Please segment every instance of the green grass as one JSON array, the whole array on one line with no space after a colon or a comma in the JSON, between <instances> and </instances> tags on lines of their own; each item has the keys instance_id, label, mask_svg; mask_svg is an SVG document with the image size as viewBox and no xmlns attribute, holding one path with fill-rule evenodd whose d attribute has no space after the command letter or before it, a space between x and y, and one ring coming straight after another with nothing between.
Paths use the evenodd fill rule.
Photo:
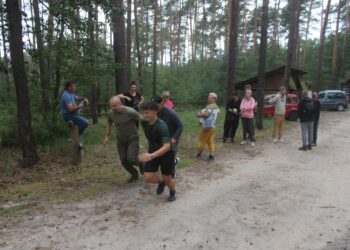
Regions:
<instances>
[{"instance_id":1,"label":"green grass","mask_svg":"<svg viewBox=\"0 0 350 250\"><path fill-rule=\"evenodd\" d=\"M105 128L107 121L105 117L99 119L99 123L95 125L90 125L84 136L86 151L81 166L81 171L75 171L75 168L71 165L69 155L70 145L67 139L68 136L64 135L56 139L47 146L41 147L41 161L38 165L31 169L22 169L17 166L13 160L19 157L19 152L12 149L1 150L0 159L3 164L0 168L0 207L4 204L11 202L20 205L7 209L0 209L0 217L14 216L26 208L26 204L30 204L37 201L49 202L55 204L70 201L79 201L88 198L94 197L112 188L124 185L128 177L126 171L121 167L116 150L115 130L110 138L109 144L105 146L101 145L105 134ZM196 152L198 134L200 129L198 119L195 115L201 108L189 108L185 109L178 109L178 113L185 126L184 132L181 140L179 154L181 161L178 168L186 168L194 165L196 161L192 157ZM267 119L263 121L265 129L261 131L256 131L256 136L258 140L263 137L271 135L271 127L273 123L273 119ZM217 137L221 139L223 131L224 113L218 118L217 125ZM146 150L147 144L141 129L140 128L141 143L145 147L141 150ZM242 136L242 130L240 126L237 132L237 141L241 140ZM218 150L226 146L220 143L218 146ZM223 113L225 108L221 108ZM67 135L69 131L67 127ZM286 125L288 128L288 121Z\"/></svg>"}]
</instances>

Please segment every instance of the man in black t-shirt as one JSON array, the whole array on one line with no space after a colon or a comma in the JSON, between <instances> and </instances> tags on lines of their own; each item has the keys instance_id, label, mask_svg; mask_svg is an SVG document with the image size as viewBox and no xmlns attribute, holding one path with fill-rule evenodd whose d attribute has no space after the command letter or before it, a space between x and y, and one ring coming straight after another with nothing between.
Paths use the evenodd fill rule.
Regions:
<instances>
[{"instance_id":1,"label":"man in black t-shirt","mask_svg":"<svg viewBox=\"0 0 350 250\"><path fill-rule=\"evenodd\" d=\"M154 102L147 102L142 107L144 113L145 121L142 122L142 126L149 145L148 153L145 153L139 156L139 160L145 164L144 169L144 180L149 183L153 183L158 184L157 193L159 195L163 193L165 186L168 186L170 193L169 201L175 201L176 199L175 183L171 176L174 167L175 153L171 149L171 142L168 128L165 122L157 118L158 105ZM162 180L156 173L159 168L160 167L162 175Z\"/></svg>"}]
</instances>

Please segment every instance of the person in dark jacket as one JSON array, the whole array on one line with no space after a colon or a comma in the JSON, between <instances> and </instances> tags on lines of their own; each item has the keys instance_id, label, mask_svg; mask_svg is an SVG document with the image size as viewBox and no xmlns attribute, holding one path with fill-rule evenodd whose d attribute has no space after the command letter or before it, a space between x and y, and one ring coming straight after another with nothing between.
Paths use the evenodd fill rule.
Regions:
<instances>
[{"instance_id":1,"label":"person in dark jacket","mask_svg":"<svg viewBox=\"0 0 350 250\"><path fill-rule=\"evenodd\" d=\"M175 168L179 161L179 158L176 157L176 153L178 149L179 142L184 128L184 126L182 122L176 112L172 109L166 106L161 96L156 96L152 98L153 102L157 103L158 107L158 117L166 123L168 127L169 132L171 139L171 151L173 151L175 155L175 161L174 168L172 172L173 179L176 175L176 170Z\"/></svg>"},{"instance_id":2,"label":"person in dark jacket","mask_svg":"<svg viewBox=\"0 0 350 250\"><path fill-rule=\"evenodd\" d=\"M320 116L321 103L320 102L318 98L318 95L315 91L312 95L313 102L315 107L315 112L313 132L313 142L312 146L317 146L317 141L318 127Z\"/></svg>"},{"instance_id":3,"label":"person in dark jacket","mask_svg":"<svg viewBox=\"0 0 350 250\"><path fill-rule=\"evenodd\" d=\"M238 94L234 92L232 95L231 99L228 100L226 106L226 115L225 119L224 128L223 143L226 143L227 139L231 137L231 142L233 143L239 123L240 117L239 118L240 112L241 99L239 98Z\"/></svg>"},{"instance_id":4,"label":"person in dark jacket","mask_svg":"<svg viewBox=\"0 0 350 250\"><path fill-rule=\"evenodd\" d=\"M303 146L298 149L303 151L312 150L313 136L313 131L315 116L315 107L313 101L309 96L308 98L308 90L307 92L306 90L302 92L302 100L299 102L298 107L298 113L301 125L302 135L302 145Z\"/></svg>"}]
</instances>

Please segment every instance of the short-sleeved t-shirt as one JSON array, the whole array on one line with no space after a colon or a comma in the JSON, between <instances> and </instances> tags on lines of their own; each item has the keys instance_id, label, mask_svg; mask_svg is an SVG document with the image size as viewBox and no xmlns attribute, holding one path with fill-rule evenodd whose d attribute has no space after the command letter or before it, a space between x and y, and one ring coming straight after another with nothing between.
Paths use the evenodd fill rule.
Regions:
<instances>
[{"instance_id":1,"label":"short-sleeved t-shirt","mask_svg":"<svg viewBox=\"0 0 350 250\"><path fill-rule=\"evenodd\" d=\"M114 123L117 129L117 139L123 141L127 141L136 137L138 137L138 129L137 129L135 121L138 121L140 116L138 112L133 109L129 107L124 106L123 110L120 112L116 112L110 111L108 114L108 122L113 123Z\"/></svg>"},{"instance_id":2,"label":"short-sleeved t-shirt","mask_svg":"<svg viewBox=\"0 0 350 250\"><path fill-rule=\"evenodd\" d=\"M70 104L74 106L76 105L76 95L65 90L62 94L60 100L60 110L63 115L73 113L68 111L67 106L68 105Z\"/></svg>"},{"instance_id":3,"label":"short-sleeved t-shirt","mask_svg":"<svg viewBox=\"0 0 350 250\"><path fill-rule=\"evenodd\" d=\"M155 152L161 148L164 144L170 143L170 137L167 125L164 121L158 118L156 122L154 124L150 125L147 121L142 121L142 125L144 132L149 144L149 148L148 152L151 153Z\"/></svg>"},{"instance_id":4,"label":"short-sleeved t-shirt","mask_svg":"<svg viewBox=\"0 0 350 250\"><path fill-rule=\"evenodd\" d=\"M124 101L125 106L131 107L132 108L138 111L139 109L139 105L141 101L141 94L140 94L136 92L135 96L134 96L129 92L124 93L123 95L128 97L132 99L130 101L125 99L125 103Z\"/></svg>"}]
</instances>

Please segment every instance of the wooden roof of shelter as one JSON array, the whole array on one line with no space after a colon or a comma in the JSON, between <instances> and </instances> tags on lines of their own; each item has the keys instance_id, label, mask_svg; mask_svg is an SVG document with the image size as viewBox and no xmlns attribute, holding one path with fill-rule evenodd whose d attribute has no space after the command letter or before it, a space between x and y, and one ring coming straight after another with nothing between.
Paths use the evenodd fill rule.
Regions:
<instances>
[{"instance_id":1,"label":"wooden roof of shelter","mask_svg":"<svg viewBox=\"0 0 350 250\"><path fill-rule=\"evenodd\" d=\"M299 90L303 88L302 83L300 79L300 77L308 73L304 71L296 68L292 68L291 71L291 77L294 81L295 84L291 83L290 84L291 89L294 89ZM256 88L253 86L258 84L258 76L256 76L240 82L235 85L236 90L243 90L245 86L246 85L250 84L254 90ZM270 71L266 72L265 75L266 80L276 75L284 74L286 66L282 66L280 67ZM283 84L281 81L278 85Z\"/></svg>"}]
</instances>

